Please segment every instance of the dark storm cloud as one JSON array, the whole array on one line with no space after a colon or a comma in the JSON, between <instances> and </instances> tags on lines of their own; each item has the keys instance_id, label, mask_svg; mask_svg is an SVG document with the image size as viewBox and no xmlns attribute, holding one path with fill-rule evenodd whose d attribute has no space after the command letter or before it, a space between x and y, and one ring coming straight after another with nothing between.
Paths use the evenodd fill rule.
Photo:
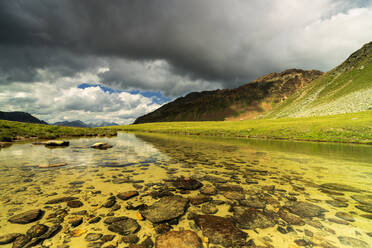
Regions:
<instances>
[{"instance_id":1,"label":"dark storm cloud","mask_svg":"<svg viewBox=\"0 0 372 248\"><path fill-rule=\"evenodd\" d=\"M276 1L260 0L250 1L230 0L153 0L149 1L135 0L14 0L0 2L0 83L38 80L39 74L35 69L45 69L53 76L69 76L82 71L92 71L103 65L111 70L100 74L103 82L123 88L136 87L143 89L163 90L173 94L181 94L198 84L200 89L211 88L215 85L227 87L237 86L264 73L282 70L292 66L306 68L327 69L342 57L345 52L339 53L339 45L333 50L323 47L321 27L315 27L318 22L330 25L327 18L340 12L345 13L350 9L357 6L371 6L368 2L355 2L340 0L295 1L289 0ZM354 43L345 45L340 48L355 49L365 37L351 37ZM155 70L147 73L147 67L155 64ZM325 62L321 60L326 56L330 59ZM339 32L341 27L337 26L334 32ZM326 35L332 35L329 31L325 30Z\"/></svg>"}]
</instances>

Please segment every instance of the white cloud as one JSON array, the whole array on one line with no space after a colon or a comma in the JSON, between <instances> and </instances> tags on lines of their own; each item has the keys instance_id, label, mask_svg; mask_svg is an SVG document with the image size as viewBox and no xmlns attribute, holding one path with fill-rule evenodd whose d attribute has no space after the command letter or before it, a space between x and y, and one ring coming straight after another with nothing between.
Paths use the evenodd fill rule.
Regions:
<instances>
[{"instance_id":1,"label":"white cloud","mask_svg":"<svg viewBox=\"0 0 372 248\"><path fill-rule=\"evenodd\" d=\"M145 97L139 94L132 94L125 92L117 92L111 93L103 91L100 87L90 87L83 89L76 87L81 83L90 78L92 79L92 75L80 75L80 79L65 78L60 80L59 84L50 84L46 82L40 82L32 84L20 83L16 83L4 86L0 86L0 106L3 106L1 111L24 111L33 114L37 117L51 123L64 120L72 121L78 119L88 123L91 122L102 121L115 122L121 124L127 124L133 122L135 118L154 110L162 105L153 102L151 98Z\"/></svg>"}]
</instances>

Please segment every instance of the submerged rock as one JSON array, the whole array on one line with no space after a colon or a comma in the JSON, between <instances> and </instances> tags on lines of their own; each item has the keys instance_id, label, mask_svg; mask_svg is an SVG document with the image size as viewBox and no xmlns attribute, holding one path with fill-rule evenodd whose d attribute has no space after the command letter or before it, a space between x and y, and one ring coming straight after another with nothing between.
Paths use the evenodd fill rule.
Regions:
<instances>
[{"instance_id":1,"label":"submerged rock","mask_svg":"<svg viewBox=\"0 0 372 248\"><path fill-rule=\"evenodd\" d=\"M78 208L84 205L83 204L81 201L77 200L74 200L72 201L67 202L67 206L71 208Z\"/></svg>"},{"instance_id":2,"label":"submerged rock","mask_svg":"<svg viewBox=\"0 0 372 248\"><path fill-rule=\"evenodd\" d=\"M239 247L244 246L246 242L247 234L239 229L235 226L231 219L226 218L212 215L196 215L194 218L196 225L200 227L202 231L203 235L207 237L211 243L224 246L225 247Z\"/></svg>"},{"instance_id":3,"label":"submerged rock","mask_svg":"<svg viewBox=\"0 0 372 248\"><path fill-rule=\"evenodd\" d=\"M85 240L90 242L99 240L100 239L103 237L103 234L99 233L89 233L85 236Z\"/></svg>"},{"instance_id":4,"label":"submerged rock","mask_svg":"<svg viewBox=\"0 0 372 248\"><path fill-rule=\"evenodd\" d=\"M199 205L206 202L209 202L213 200L212 197L205 195L200 194L193 197L189 198L192 205Z\"/></svg>"},{"instance_id":5,"label":"submerged rock","mask_svg":"<svg viewBox=\"0 0 372 248\"><path fill-rule=\"evenodd\" d=\"M355 207L363 211L368 213L372 213L372 205L356 205Z\"/></svg>"},{"instance_id":6,"label":"submerged rock","mask_svg":"<svg viewBox=\"0 0 372 248\"><path fill-rule=\"evenodd\" d=\"M31 237L27 235L23 235L23 234L19 236L14 240L12 248L21 248L23 247L31 241Z\"/></svg>"},{"instance_id":7,"label":"submerged rock","mask_svg":"<svg viewBox=\"0 0 372 248\"><path fill-rule=\"evenodd\" d=\"M72 197L68 196L66 197L61 197L53 199L50 200L45 203L46 204L56 204L64 202L67 202L79 199L76 197Z\"/></svg>"},{"instance_id":8,"label":"submerged rock","mask_svg":"<svg viewBox=\"0 0 372 248\"><path fill-rule=\"evenodd\" d=\"M243 200L245 199L245 195L243 193L235 191L225 191L223 194L224 197L230 200Z\"/></svg>"},{"instance_id":9,"label":"submerged rock","mask_svg":"<svg viewBox=\"0 0 372 248\"><path fill-rule=\"evenodd\" d=\"M178 177L174 183L174 186L179 189L190 190L195 190L203 186L203 184L197 180L189 177L180 177L179 179Z\"/></svg>"},{"instance_id":10,"label":"submerged rock","mask_svg":"<svg viewBox=\"0 0 372 248\"><path fill-rule=\"evenodd\" d=\"M35 224L37 225L33 225L30 229L26 230L28 231L25 233L33 238L38 237L46 233L47 232L49 227L45 225L41 224Z\"/></svg>"},{"instance_id":11,"label":"submerged rock","mask_svg":"<svg viewBox=\"0 0 372 248\"><path fill-rule=\"evenodd\" d=\"M338 238L341 244L351 247L365 248L369 248L370 247L367 242L354 238L345 236L339 236Z\"/></svg>"},{"instance_id":12,"label":"submerged rock","mask_svg":"<svg viewBox=\"0 0 372 248\"><path fill-rule=\"evenodd\" d=\"M338 212L334 215L337 217L346 221L353 222L355 221L354 217L350 214L345 212Z\"/></svg>"},{"instance_id":13,"label":"submerged rock","mask_svg":"<svg viewBox=\"0 0 372 248\"><path fill-rule=\"evenodd\" d=\"M62 230L62 226L59 224L55 224L57 225L54 225L48 228L48 230L42 235L38 237L41 239L48 239L53 237L59 232Z\"/></svg>"},{"instance_id":14,"label":"submerged rock","mask_svg":"<svg viewBox=\"0 0 372 248\"><path fill-rule=\"evenodd\" d=\"M54 164L42 164L38 165L38 168L51 168L58 167L62 167L67 165L67 163L56 163Z\"/></svg>"},{"instance_id":15,"label":"submerged rock","mask_svg":"<svg viewBox=\"0 0 372 248\"><path fill-rule=\"evenodd\" d=\"M12 233L8 234L0 236L0 245L8 244L13 242L16 238L22 235L23 234L17 233Z\"/></svg>"},{"instance_id":16,"label":"submerged rock","mask_svg":"<svg viewBox=\"0 0 372 248\"><path fill-rule=\"evenodd\" d=\"M339 208L343 208L348 206L348 203L343 201L335 200L326 200L326 204L327 203L333 206L334 207Z\"/></svg>"},{"instance_id":17,"label":"submerged rock","mask_svg":"<svg viewBox=\"0 0 372 248\"><path fill-rule=\"evenodd\" d=\"M80 223L81 225L83 221L83 217L79 216L75 216L73 217L72 217L68 219L68 223L71 224L72 227L75 227L80 225Z\"/></svg>"},{"instance_id":18,"label":"submerged rock","mask_svg":"<svg viewBox=\"0 0 372 248\"><path fill-rule=\"evenodd\" d=\"M108 229L113 232L123 235L126 235L133 234L139 231L140 229L140 227L136 220L130 218L126 218L128 219L118 221L113 223L109 225Z\"/></svg>"},{"instance_id":19,"label":"submerged rock","mask_svg":"<svg viewBox=\"0 0 372 248\"><path fill-rule=\"evenodd\" d=\"M217 194L217 191L215 187L211 185L206 185L208 186L203 186L205 187L201 188L200 192L203 194L209 195L213 195Z\"/></svg>"},{"instance_id":20,"label":"submerged rock","mask_svg":"<svg viewBox=\"0 0 372 248\"><path fill-rule=\"evenodd\" d=\"M134 244L138 243L139 239L140 240L138 236L133 234L129 235L126 235L122 237L122 242L129 244Z\"/></svg>"},{"instance_id":21,"label":"submerged rock","mask_svg":"<svg viewBox=\"0 0 372 248\"><path fill-rule=\"evenodd\" d=\"M126 191L128 192L123 192L118 194L117 197L122 200L126 200L131 199L131 198L139 195L139 192L137 191Z\"/></svg>"},{"instance_id":22,"label":"submerged rock","mask_svg":"<svg viewBox=\"0 0 372 248\"><path fill-rule=\"evenodd\" d=\"M371 194L368 194L364 195L352 195L351 198L360 203L366 205L372 205L372 196Z\"/></svg>"},{"instance_id":23,"label":"submerged rock","mask_svg":"<svg viewBox=\"0 0 372 248\"><path fill-rule=\"evenodd\" d=\"M113 207L116 203L116 199L115 196L112 196L108 198L104 204L102 204L102 207L109 208Z\"/></svg>"},{"instance_id":24,"label":"submerged rock","mask_svg":"<svg viewBox=\"0 0 372 248\"><path fill-rule=\"evenodd\" d=\"M201 206L203 207L201 209L204 214L214 214L218 212L218 209L215 204L211 203L207 203Z\"/></svg>"},{"instance_id":25,"label":"submerged rock","mask_svg":"<svg viewBox=\"0 0 372 248\"><path fill-rule=\"evenodd\" d=\"M279 213L278 213L281 218L289 224L292 225L305 225L305 222L298 216L289 212L285 209L281 208L283 209L280 209Z\"/></svg>"},{"instance_id":26,"label":"submerged rock","mask_svg":"<svg viewBox=\"0 0 372 248\"><path fill-rule=\"evenodd\" d=\"M35 210L31 210L15 215L8 219L9 222L13 223L22 224L26 224L39 220L42 216L44 212L45 211L39 210L41 209L37 209Z\"/></svg>"},{"instance_id":27,"label":"submerged rock","mask_svg":"<svg viewBox=\"0 0 372 248\"><path fill-rule=\"evenodd\" d=\"M320 187L325 189L337 191L341 191L356 192L360 192L361 190L351 186L343 184L335 183L327 183L320 185Z\"/></svg>"},{"instance_id":28,"label":"submerged rock","mask_svg":"<svg viewBox=\"0 0 372 248\"><path fill-rule=\"evenodd\" d=\"M278 218L273 212L269 212L255 209L243 208L237 206L233 208L234 216L235 221L238 223L240 228L247 229L252 229L259 228L263 229L275 226L277 222Z\"/></svg>"},{"instance_id":29,"label":"submerged rock","mask_svg":"<svg viewBox=\"0 0 372 248\"><path fill-rule=\"evenodd\" d=\"M170 196L168 197L164 197L159 200L152 205L144 209L140 210L140 214L153 223L157 223L177 218L181 216L185 213L189 200L180 196Z\"/></svg>"},{"instance_id":30,"label":"submerged rock","mask_svg":"<svg viewBox=\"0 0 372 248\"><path fill-rule=\"evenodd\" d=\"M288 202L285 206L290 212L304 218L313 217L320 217L323 213L324 212L328 212L327 210L311 203L305 202Z\"/></svg>"},{"instance_id":31,"label":"submerged rock","mask_svg":"<svg viewBox=\"0 0 372 248\"><path fill-rule=\"evenodd\" d=\"M203 246L201 240L195 232L189 230L185 230L183 231L171 231L161 235L156 238L155 244L156 248L202 248Z\"/></svg>"}]
</instances>

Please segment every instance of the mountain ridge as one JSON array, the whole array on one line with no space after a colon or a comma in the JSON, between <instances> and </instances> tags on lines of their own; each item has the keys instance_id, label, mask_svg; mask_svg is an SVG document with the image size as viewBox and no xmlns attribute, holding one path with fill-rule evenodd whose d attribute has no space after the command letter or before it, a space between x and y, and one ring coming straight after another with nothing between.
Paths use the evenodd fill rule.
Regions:
<instances>
[{"instance_id":1,"label":"mountain ridge","mask_svg":"<svg viewBox=\"0 0 372 248\"><path fill-rule=\"evenodd\" d=\"M289 69L279 73L271 73L263 76L249 83L236 88L210 91L196 92L192 92L169 103L152 112L140 117L135 120L134 124L149 122L180 121L205 121L243 119L252 119L270 109L277 104L281 103L298 89L303 87L310 82L324 73L316 70Z\"/></svg>"},{"instance_id":2,"label":"mountain ridge","mask_svg":"<svg viewBox=\"0 0 372 248\"><path fill-rule=\"evenodd\" d=\"M75 120L73 121L62 121L53 123L52 125L62 126L73 127L78 127L87 128L90 126L85 123L79 120Z\"/></svg>"},{"instance_id":3,"label":"mountain ridge","mask_svg":"<svg viewBox=\"0 0 372 248\"><path fill-rule=\"evenodd\" d=\"M0 120L16 121L21 122L29 123L42 124L48 125L48 123L35 117L27 112L17 111L8 112L0 111Z\"/></svg>"},{"instance_id":4,"label":"mountain ridge","mask_svg":"<svg viewBox=\"0 0 372 248\"><path fill-rule=\"evenodd\" d=\"M372 42L369 42L353 53L339 65L325 73L313 70L307 71L296 69L291 69L278 73L272 73L264 75L249 83L234 89L198 92L192 92L169 103L152 112L140 117L135 120L134 124L150 122L189 121L204 121L241 120L263 118L301 117L340 114L371 110L372 106Z\"/></svg>"}]
</instances>

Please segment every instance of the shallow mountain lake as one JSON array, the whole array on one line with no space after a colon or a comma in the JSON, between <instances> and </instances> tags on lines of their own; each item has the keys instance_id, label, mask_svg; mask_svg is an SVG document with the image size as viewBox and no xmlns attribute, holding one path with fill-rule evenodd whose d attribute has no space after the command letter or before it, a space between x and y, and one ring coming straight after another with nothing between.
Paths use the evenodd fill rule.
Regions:
<instances>
[{"instance_id":1,"label":"shallow mountain lake","mask_svg":"<svg viewBox=\"0 0 372 248\"><path fill-rule=\"evenodd\" d=\"M138 247L151 247L157 238L158 247L163 247L166 242L175 243L179 237L189 237L194 247L262 247L372 247L372 146L332 144L214 138L189 137L136 133L119 133L118 137L71 139L69 147L52 149L29 143L13 145L0 151L0 244L12 241L15 237L3 236L12 233L28 234L17 237L14 247ZM114 146L110 149L100 150L89 148L96 142L106 142ZM38 165L66 163L65 167L39 168ZM190 230L194 233L182 232L177 235L164 235L169 230L179 231ZM13 247L11 242L0 247Z\"/></svg>"}]
</instances>

